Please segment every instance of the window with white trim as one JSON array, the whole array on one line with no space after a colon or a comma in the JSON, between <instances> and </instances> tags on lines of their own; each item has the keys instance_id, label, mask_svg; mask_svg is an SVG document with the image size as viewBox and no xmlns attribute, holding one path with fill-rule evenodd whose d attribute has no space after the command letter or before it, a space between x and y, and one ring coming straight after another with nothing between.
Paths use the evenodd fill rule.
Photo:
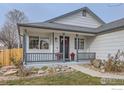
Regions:
<instances>
[{"instance_id":1,"label":"window with white trim","mask_svg":"<svg viewBox=\"0 0 124 93\"><path fill-rule=\"evenodd\" d=\"M49 49L49 41L50 43L49 38L45 37L34 36L30 36L29 39L29 49Z\"/></svg>"},{"instance_id":2,"label":"window with white trim","mask_svg":"<svg viewBox=\"0 0 124 93\"><path fill-rule=\"evenodd\" d=\"M40 49L49 49L49 38L40 38Z\"/></svg>"},{"instance_id":3,"label":"window with white trim","mask_svg":"<svg viewBox=\"0 0 124 93\"><path fill-rule=\"evenodd\" d=\"M84 49L84 39L80 38L78 38L78 49ZM77 41L75 37L75 49L77 49Z\"/></svg>"},{"instance_id":4,"label":"window with white trim","mask_svg":"<svg viewBox=\"0 0 124 93\"><path fill-rule=\"evenodd\" d=\"M35 36L30 36L29 39L29 49L39 49L39 37Z\"/></svg>"}]
</instances>

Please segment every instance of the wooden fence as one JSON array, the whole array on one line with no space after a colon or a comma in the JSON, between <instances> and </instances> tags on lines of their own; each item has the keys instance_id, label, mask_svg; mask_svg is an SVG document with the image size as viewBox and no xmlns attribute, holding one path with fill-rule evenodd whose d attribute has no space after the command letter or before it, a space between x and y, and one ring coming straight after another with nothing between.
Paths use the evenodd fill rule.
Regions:
<instances>
[{"instance_id":1,"label":"wooden fence","mask_svg":"<svg viewBox=\"0 0 124 93\"><path fill-rule=\"evenodd\" d=\"M18 60L21 58L23 58L23 49L21 48L18 48L14 49L8 49L0 50L0 64L2 64L2 66L11 65L12 64L11 59L13 57L14 57Z\"/></svg>"}]
</instances>

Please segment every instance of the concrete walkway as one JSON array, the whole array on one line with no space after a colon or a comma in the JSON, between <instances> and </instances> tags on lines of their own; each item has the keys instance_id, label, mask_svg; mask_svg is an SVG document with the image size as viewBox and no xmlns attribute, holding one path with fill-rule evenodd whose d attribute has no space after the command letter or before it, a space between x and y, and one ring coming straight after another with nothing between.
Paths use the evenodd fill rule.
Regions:
<instances>
[{"instance_id":1,"label":"concrete walkway","mask_svg":"<svg viewBox=\"0 0 124 93\"><path fill-rule=\"evenodd\" d=\"M71 65L69 66L76 70L89 75L95 77L105 78L116 79L124 79L124 76L120 75L116 75L108 73L103 73L96 71L90 69L82 66L76 65Z\"/></svg>"}]
</instances>

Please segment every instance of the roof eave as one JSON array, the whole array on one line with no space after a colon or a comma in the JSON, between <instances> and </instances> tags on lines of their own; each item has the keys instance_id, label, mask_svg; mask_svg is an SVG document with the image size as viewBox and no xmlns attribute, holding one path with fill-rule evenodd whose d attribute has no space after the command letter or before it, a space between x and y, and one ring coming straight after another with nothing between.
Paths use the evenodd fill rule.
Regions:
<instances>
[{"instance_id":1,"label":"roof eave","mask_svg":"<svg viewBox=\"0 0 124 93\"><path fill-rule=\"evenodd\" d=\"M34 25L36 26L32 25L22 24L18 24L19 27L28 27L37 28L46 29L57 30L71 32L69 31L74 32L82 33L91 34L95 34L93 35L98 34L96 32L92 32L80 31L73 30L67 29L56 28L50 27L38 26Z\"/></svg>"}]
</instances>

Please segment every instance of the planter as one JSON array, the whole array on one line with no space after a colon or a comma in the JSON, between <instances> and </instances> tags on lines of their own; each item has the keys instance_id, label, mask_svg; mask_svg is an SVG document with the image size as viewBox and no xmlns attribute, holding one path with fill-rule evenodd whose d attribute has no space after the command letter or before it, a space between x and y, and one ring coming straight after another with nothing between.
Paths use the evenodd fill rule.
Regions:
<instances>
[{"instance_id":1,"label":"planter","mask_svg":"<svg viewBox=\"0 0 124 93\"><path fill-rule=\"evenodd\" d=\"M74 61L75 55L76 54L72 52L70 55L71 59L71 61Z\"/></svg>"},{"instance_id":2,"label":"planter","mask_svg":"<svg viewBox=\"0 0 124 93\"><path fill-rule=\"evenodd\" d=\"M56 56L58 61L60 61L62 58L62 54L61 53L57 53Z\"/></svg>"}]
</instances>

